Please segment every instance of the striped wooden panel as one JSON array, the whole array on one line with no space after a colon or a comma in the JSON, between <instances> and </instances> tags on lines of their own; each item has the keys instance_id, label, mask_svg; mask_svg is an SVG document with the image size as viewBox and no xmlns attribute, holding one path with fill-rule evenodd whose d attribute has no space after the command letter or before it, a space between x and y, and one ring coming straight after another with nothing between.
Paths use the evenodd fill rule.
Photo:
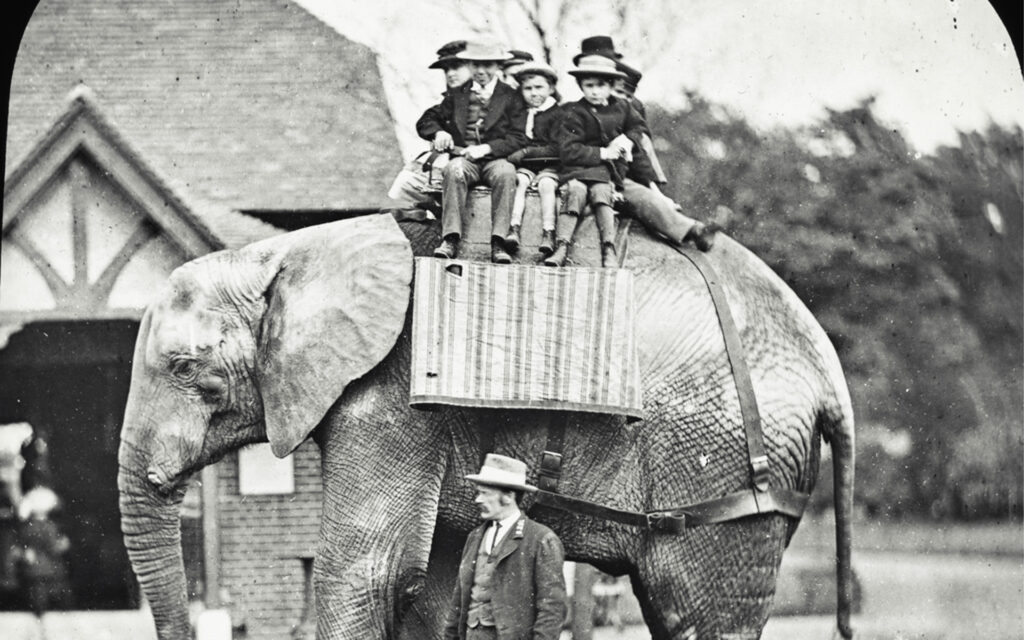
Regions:
<instances>
[{"instance_id":1,"label":"striped wooden panel","mask_svg":"<svg viewBox=\"0 0 1024 640\"><path fill-rule=\"evenodd\" d=\"M627 269L557 268L520 265L497 266L487 263L417 258L413 308L413 344L410 400L412 405L437 404L513 408L541 408L610 413L642 418L642 401L634 331L635 317L632 275Z\"/></svg>"}]
</instances>

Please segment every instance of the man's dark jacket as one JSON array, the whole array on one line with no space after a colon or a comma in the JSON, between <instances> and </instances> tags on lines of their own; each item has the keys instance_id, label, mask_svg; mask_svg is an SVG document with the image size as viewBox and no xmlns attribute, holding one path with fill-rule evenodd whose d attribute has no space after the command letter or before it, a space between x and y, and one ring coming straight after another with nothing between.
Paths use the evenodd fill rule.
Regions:
<instances>
[{"instance_id":1,"label":"man's dark jacket","mask_svg":"<svg viewBox=\"0 0 1024 640\"><path fill-rule=\"evenodd\" d=\"M501 541L495 553L496 563L491 585L492 606L498 640L555 640L559 637L566 614L566 596L562 567L565 553L556 534L547 527L522 516L514 527ZM485 530L492 523L488 522L471 532L466 541L444 633L447 640L464 640L466 636L466 624L477 555Z\"/></svg>"},{"instance_id":2,"label":"man's dark jacket","mask_svg":"<svg viewBox=\"0 0 1024 640\"><path fill-rule=\"evenodd\" d=\"M563 113L558 139L562 168L559 173L561 180L565 182L573 178L589 182L611 182L621 187L622 181L627 175L644 185L655 178L649 161L641 146L641 140L646 124L642 117L627 101L611 96L607 105L603 107L594 107L584 99L562 105ZM628 167L624 160L608 161L601 159L599 150L620 134L625 134L633 143L633 162ZM614 123L612 127L604 126L595 113L599 109L608 116L604 121Z\"/></svg>"},{"instance_id":3,"label":"man's dark jacket","mask_svg":"<svg viewBox=\"0 0 1024 640\"><path fill-rule=\"evenodd\" d=\"M508 85L499 80L495 85L481 129L481 144L490 144L492 151L489 158L503 158L525 146L528 141L525 134L526 106L520 94ZM468 111L472 84L471 80L461 86L447 91L441 103L426 110L416 124L417 133L425 140L432 141L436 133L443 130L451 134L456 146L464 147L473 143L467 140Z\"/></svg>"}]
</instances>

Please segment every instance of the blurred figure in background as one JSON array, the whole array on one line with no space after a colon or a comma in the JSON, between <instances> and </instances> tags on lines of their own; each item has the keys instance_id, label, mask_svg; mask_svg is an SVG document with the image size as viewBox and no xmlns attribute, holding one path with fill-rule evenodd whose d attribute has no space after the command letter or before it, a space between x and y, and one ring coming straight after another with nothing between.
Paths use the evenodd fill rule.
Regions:
<instances>
[{"instance_id":1,"label":"blurred figure in background","mask_svg":"<svg viewBox=\"0 0 1024 640\"><path fill-rule=\"evenodd\" d=\"M51 609L67 609L70 602L70 584L66 565L65 556L70 547L70 542L50 516L59 507L59 500L54 492L49 488L38 486L27 492L18 507L20 556L19 575L22 588L27 592L30 608L37 616Z\"/></svg>"}]
</instances>

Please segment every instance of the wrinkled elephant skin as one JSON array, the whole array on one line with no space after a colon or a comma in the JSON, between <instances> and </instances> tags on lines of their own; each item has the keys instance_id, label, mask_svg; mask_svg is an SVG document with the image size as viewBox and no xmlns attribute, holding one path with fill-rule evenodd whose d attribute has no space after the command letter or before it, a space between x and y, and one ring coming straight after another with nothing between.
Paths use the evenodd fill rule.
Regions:
<instances>
[{"instance_id":1,"label":"wrinkled elephant skin","mask_svg":"<svg viewBox=\"0 0 1024 640\"><path fill-rule=\"evenodd\" d=\"M422 413L408 407L410 344L409 301L413 254L427 255L438 239L428 226L373 216L304 229L235 251L212 254L176 269L166 290L146 312L138 337L120 455L122 525L133 565L150 602L161 639L188 637L177 510L182 482L192 473L247 443L268 439L277 455L286 455L311 434L322 450L324 492L320 550L315 567L319 638L439 638L462 540L478 522L471 487L462 477L477 470L481 429L493 430L494 450L527 461L534 476L545 443L548 415L538 411L505 412L451 408ZM564 493L618 508L641 511L675 507L749 487L740 407L715 313L702 278L680 255L636 230L626 265L634 272L645 420L628 425L619 417L569 414L560 488ZM810 492L817 475L821 437L831 442L835 461L840 630L848 633L849 521L852 502L853 422L849 396L834 348L802 303L761 261L725 236L707 256L719 273L743 340L761 415L774 486ZM798 523L781 515L762 515L666 535L534 507L528 499L526 510L560 534L570 559L590 562L611 573L629 574L654 638L682 638L694 627L698 637L757 637L766 622L782 553Z\"/></svg>"}]
</instances>

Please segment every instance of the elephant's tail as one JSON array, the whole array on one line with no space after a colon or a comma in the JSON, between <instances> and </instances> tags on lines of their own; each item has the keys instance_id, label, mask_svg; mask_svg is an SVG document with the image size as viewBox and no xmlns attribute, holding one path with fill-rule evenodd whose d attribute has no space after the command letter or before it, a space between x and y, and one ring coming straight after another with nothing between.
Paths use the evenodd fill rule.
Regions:
<instances>
[{"instance_id":1,"label":"elephant's tail","mask_svg":"<svg viewBox=\"0 0 1024 640\"><path fill-rule=\"evenodd\" d=\"M847 394L824 433L831 445L833 466L833 483L836 539L837 605L837 629L840 636L848 640L854 636L850 623L854 595L851 559L855 456L854 445L854 422L851 404Z\"/></svg>"}]
</instances>

